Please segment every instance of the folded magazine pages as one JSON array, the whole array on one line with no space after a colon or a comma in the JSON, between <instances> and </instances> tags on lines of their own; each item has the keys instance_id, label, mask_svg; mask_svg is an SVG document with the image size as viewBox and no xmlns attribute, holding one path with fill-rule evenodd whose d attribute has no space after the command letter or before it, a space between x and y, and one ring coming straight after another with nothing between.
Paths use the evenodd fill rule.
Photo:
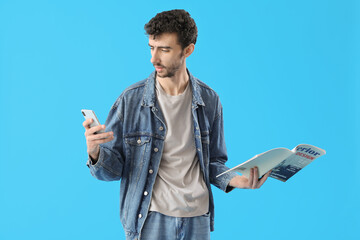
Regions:
<instances>
[{"instance_id":1,"label":"folded magazine pages","mask_svg":"<svg viewBox=\"0 0 360 240\"><path fill-rule=\"evenodd\" d=\"M248 178L250 174L250 169L257 166L259 170L259 176L262 176L270 170L272 170L270 177L277 179L281 181L285 182L294 175L302 169L307 165L317 158L326 154L326 151L312 145L306 144L300 144L291 150L284 148L276 148L255 156L243 163L218 175L218 177L228 172L236 171L242 174Z\"/></svg>"}]
</instances>

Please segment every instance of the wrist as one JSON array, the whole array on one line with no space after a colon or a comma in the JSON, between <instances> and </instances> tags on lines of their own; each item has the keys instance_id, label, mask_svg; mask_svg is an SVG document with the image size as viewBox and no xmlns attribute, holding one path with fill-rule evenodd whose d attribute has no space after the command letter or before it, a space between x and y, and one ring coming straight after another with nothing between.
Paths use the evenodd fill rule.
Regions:
<instances>
[{"instance_id":1,"label":"wrist","mask_svg":"<svg viewBox=\"0 0 360 240\"><path fill-rule=\"evenodd\" d=\"M89 156L92 162L92 164L96 164L96 161L97 163L99 157L100 151L99 146L95 151L88 153Z\"/></svg>"}]
</instances>

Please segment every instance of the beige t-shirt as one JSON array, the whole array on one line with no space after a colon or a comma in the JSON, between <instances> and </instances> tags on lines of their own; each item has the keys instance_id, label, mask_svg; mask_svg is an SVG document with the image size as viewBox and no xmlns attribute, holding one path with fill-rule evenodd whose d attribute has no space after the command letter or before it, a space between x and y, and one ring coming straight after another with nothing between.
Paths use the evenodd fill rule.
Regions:
<instances>
[{"instance_id":1,"label":"beige t-shirt","mask_svg":"<svg viewBox=\"0 0 360 240\"><path fill-rule=\"evenodd\" d=\"M203 215L209 211L209 195L207 187L205 183L196 152L193 127L193 120L191 111L192 95L191 86L188 84L185 90L182 94L175 96L168 95L163 89L157 80L156 82L156 89L158 101L165 119L167 129L162 157L158 173L154 185L150 207L150 211L156 211L169 216L180 217L191 217Z\"/></svg>"}]
</instances>

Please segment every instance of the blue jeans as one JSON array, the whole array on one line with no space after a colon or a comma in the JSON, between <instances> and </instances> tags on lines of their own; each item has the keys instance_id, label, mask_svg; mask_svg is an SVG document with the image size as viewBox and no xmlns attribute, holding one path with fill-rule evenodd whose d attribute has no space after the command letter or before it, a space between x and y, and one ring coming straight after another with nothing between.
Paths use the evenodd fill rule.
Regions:
<instances>
[{"instance_id":1,"label":"blue jeans","mask_svg":"<svg viewBox=\"0 0 360 240\"><path fill-rule=\"evenodd\" d=\"M175 217L167 216L157 212L150 212L147 217L141 232L141 240L210 240L210 217L208 213L204 215L196 217Z\"/></svg>"}]
</instances>

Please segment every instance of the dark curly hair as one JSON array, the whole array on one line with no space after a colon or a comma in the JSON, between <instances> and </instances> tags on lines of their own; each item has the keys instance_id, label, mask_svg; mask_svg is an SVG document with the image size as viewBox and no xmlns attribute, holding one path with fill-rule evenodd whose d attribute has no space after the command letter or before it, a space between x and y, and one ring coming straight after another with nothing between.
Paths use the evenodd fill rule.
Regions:
<instances>
[{"instance_id":1,"label":"dark curly hair","mask_svg":"<svg viewBox=\"0 0 360 240\"><path fill-rule=\"evenodd\" d=\"M165 11L159 13L148 22L144 27L147 35L153 35L155 39L155 37L160 35L163 33L177 33L178 37L179 44L181 45L183 49L192 43L195 44L197 39L198 32L197 27L194 20L187 11L180 9L174 9L176 10Z\"/></svg>"}]
</instances>

